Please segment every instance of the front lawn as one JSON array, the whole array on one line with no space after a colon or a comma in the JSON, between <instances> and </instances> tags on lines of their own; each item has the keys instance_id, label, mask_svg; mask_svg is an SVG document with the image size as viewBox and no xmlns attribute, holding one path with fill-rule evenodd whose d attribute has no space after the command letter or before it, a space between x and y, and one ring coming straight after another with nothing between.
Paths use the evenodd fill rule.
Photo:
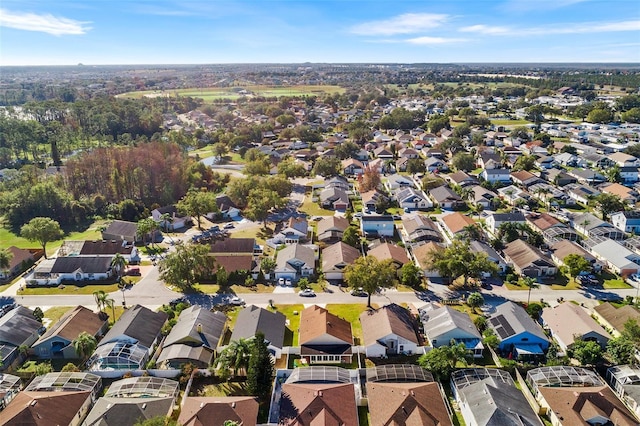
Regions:
<instances>
[{"instance_id":1,"label":"front lawn","mask_svg":"<svg viewBox=\"0 0 640 426\"><path fill-rule=\"evenodd\" d=\"M44 313L44 318L50 320L50 325L56 324L60 318L70 310L74 308L70 306L57 306L59 307L54 307L47 309Z\"/></svg>"},{"instance_id":2,"label":"front lawn","mask_svg":"<svg viewBox=\"0 0 640 426\"><path fill-rule=\"evenodd\" d=\"M298 346L298 339L300 319L300 314L305 307L301 304L296 304L292 305L275 305L274 308L276 309L269 308L269 310L279 312L283 314L287 319L287 328L292 332L292 336L290 336L290 342L288 338L287 333L285 333L285 346L289 345L292 346Z\"/></svg>"},{"instance_id":3,"label":"front lawn","mask_svg":"<svg viewBox=\"0 0 640 426\"><path fill-rule=\"evenodd\" d=\"M351 323L354 342L357 345L362 344L363 335L362 334L362 328L359 319L360 314L368 310L366 304L327 304L326 309L331 313Z\"/></svg>"},{"instance_id":4,"label":"front lawn","mask_svg":"<svg viewBox=\"0 0 640 426\"><path fill-rule=\"evenodd\" d=\"M321 207L318 203L312 201L311 195L306 195L303 203L299 210L304 213L310 216L334 216L335 211L325 209Z\"/></svg>"},{"instance_id":5,"label":"front lawn","mask_svg":"<svg viewBox=\"0 0 640 426\"><path fill-rule=\"evenodd\" d=\"M24 288L18 291L18 295L65 295L84 294L82 295L92 294L97 291L101 290L106 293L110 293L119 290L117 282L113 284L76 285L65 284L58 287L42 287Z\"/></svg>"}]
</instances>

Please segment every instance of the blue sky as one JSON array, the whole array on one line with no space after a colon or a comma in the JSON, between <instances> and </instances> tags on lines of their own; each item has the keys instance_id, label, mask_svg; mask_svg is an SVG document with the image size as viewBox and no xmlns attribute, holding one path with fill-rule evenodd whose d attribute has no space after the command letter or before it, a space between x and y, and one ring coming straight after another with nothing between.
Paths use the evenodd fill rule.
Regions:
<instances>
[{"instance_id":1,"label":"blue sky","mask_svg":"<svg viewBox=\"0 0 640 426\"><path fill-rule=\"evenodd\" d=\"M268 1L172 0L1 0L0 5L0 65L133 64L308 62L438 62L640 62L640 0L422 0L418 1L390 0L367 1L363 0Z\"/></svg>"}]
</instances>

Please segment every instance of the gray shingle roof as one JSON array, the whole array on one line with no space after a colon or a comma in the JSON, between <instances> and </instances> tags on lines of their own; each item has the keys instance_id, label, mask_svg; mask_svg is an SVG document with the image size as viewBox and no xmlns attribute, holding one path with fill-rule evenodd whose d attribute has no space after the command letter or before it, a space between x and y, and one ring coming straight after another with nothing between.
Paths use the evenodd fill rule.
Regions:
<instances>
[{"instance_id":1,"label":"gray shingle roof","mask_svg":"<svg viewBox=\"0 0 640 426\"><path fill-rule=\"evenodd\" d=\"M16 347L21 345L39 330L43 325L33 317L33 311L23 306L18 306L0 318L0 344L9 344Z\"/></svg>"},{"instance_id":2,"label":"gray shingle roof","mask_svg":"<svg viewBox=\"0 0 640 426\"><path fill-rule=\"evenodd\" d=\"M111 262L114 256L106 256L84 257L79 256L75 257L60 257L56 259L50 273L70 273L80 269L85 273L106 273L111 267Z\"/></svg>"},{"instance_id":3,"label":"gray shingle roof","mask_svg":"<svg viewBox=\"0 0 640 426\"><path fill-rule=\"evenodd\" d=\"M234 329L231 336L231 340L247 339L253 337L257 331L264 333L266 339L275 347L282 348L284 344L285 328L286 318L281 312L271 312L265 309L251 305L241 311L238 315Z\"/></svg>"},{"instance_id":4,"label":"gray shingle roof","mask_svg":"<svg viewBox=\"0 0 640 426\"><path fill-rule=\"evenodd\" d=\"M127 309L100 342L100 346L115 340L119 336L124 335L136 340L144 347L150 348L154 341L160 333L162 327L167 319L167 314L163 312L154 312L147 308L140 305L135 306Z\"/></svg>"},{"instance_id":5,"label":"gray shingle roof","mask_svg":"<svg viewBox=\"0 0 640 426\"><path fill-rule=\"evenodd\" d=\"M544 340L548 340L541 327L529 316L524 308L510 301L502 304L496 307L496 311L489 319L489 325L495 329L492 321L495 319L499 319L502 324L503 319L511 328L503 328L504 334L496 333L501 341L526 331Z\"/></svg>"},{"instance_id":6,"label":"gray shingle roof","mask_svg":"<svg viewBox=\"0 0 640 426\"><path fill-rule=\"evenodd\" d=\"M199 306L195 305L182 311L175 325L167 336L163 344L163 348L178 343L183 343L192 346L206 346L215 349L224 332L226 321L226 315L221 312L211 312ZM198 331L200 325L201 330Z\"/></svg>"}]
</instances>

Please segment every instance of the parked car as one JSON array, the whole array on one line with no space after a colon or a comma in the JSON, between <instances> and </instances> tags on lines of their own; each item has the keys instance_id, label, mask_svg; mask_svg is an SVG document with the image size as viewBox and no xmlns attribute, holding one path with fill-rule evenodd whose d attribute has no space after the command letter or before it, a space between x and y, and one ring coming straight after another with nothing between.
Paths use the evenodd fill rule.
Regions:
<instances>
[{"instance_id":1,"label":"parked car","mask_svg":"<svg viewBox=\"0 0 640 426\"><path fill-rule=\"evenodd\" d=\"M279 278L278 280L278 284L279 286L283 286L285 285L285 281L284 278Z\"/></svg>"},{"instance_id":2,"label":"parked car","mask_svg":"<svg viewBox=\"0 0 640 426\"><path fill-rule=\"evenodd\" d=\"M292 280L290 279L286 279L285 281L285 285L289 287L290 287L294 284L292 284Z\"/></svg>"},{"instance_id":3,"label":"parked car","mask_svg":"<svg viewBox=\"0 0 640 426\"><path fill-rule=\"evenodd\" d=\"M227 223L224 227L224 229L231 229L235 228L235 225L232 223Z\"/></svg>"},{"instance_id":4,"label":"parked car","mask_svg":"<svg viewBox=\"0 0 640 426\"><path fill-rule=\"evenodd\" d=\"M245 303L245 301L241 298L237 296L234 296L229 299L228 303L232 305L239 306L243 306Z\"/></svg>"},{"instance_id":5,"label":"parked car","mask_svg":"<svg viewBox=\"0 0 640 426\"><path fill-rule=\"evenodd\" d=\"M315 297L316 295L316 293L311 289L304 289L298 294L302 297Z\"/></svg>"},{"instance_id":6,"label":"parked car","mask_svg":"<svg viewBox=\"0 0 640 426\"><path fill-rule=\"evenodd\" d=\"M632 274L628 277L633 281L640 282L640 274L636 274L638 273L634 274Z\"/></svg>"},{"instance_id":7,"label":"parked car","mask_svg":"<svg viewBox=\"0 0 640 426\"><path fill-rule=\"evenodd\" d=\"M174 308L179 304L182 303L188 303L188 301L185 296L174 299L172 299L169 303L170 306Z\"/></svg>"},{"instance_id":8,"label":"parked car","mask_svg":"<svg viewBox=\"0 0 640 426\"><path fill-rule=\"evenodd\" d=\"M128 275L133 276L141 276L140 268L136 267L137 268L129 268L127 272Z\"/></svg>"},{"instance_id":9,"label":"parked car","mask_svg":"<svg viewBox=\"0 0 640 426\"><path fill-rule=\"evenodd\" d=\"M368 294L364 291L362 287L357 288L359 289L353 289L350 294L353 296L362 297L366 297L367 295Z\"/></svg>"},{"instance_id":10,"label":"parked car","mask_svg":"<svg viewBox=\"0 0 640 426\"><path fill-rule=\"evenodd\" d=\"M394 221L397 220L402 220L402 217L399 215L393 215L393 219Z\"/></svg>"}]
</instances>

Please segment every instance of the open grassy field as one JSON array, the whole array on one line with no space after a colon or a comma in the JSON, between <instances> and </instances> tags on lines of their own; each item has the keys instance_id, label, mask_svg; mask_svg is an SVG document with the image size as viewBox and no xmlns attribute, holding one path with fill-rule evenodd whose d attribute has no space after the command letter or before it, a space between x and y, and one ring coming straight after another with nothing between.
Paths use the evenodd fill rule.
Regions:
<instances>
[{"instance_id":1,"label":"open grassy field","mask_svg":"<svg viewBox=\"0 0 640 426\"><path fill-rule=\"evenodd\" d=\"M31 242L13 233L2 221L2 226L0 226L0 250L13 246L21 248L39 248L39 244L35 242ZM64 237L65 240L82 240L101 239L101 233L100 229L108 222L105 220L98 220L88 225L85 230L69 232ZM47 254L50 255L54 253L61 245L63 240L47 243Z\"/></svg>"},{"instance_id":2,"label":"open grassy field","mask_svg":"<svg viewBox=\"0 0 640 426\"><path fill-rule=\"evenodd\" d=\"M206 102L211 102L220 99L228 99L235 100L241 97L246 96L276 97L291 96L321 95L338 93L342 93L346 90L342 87L331 85L309 85L287 86L247 85L249 86L224 88L191 88L163 91L139 91L126 93L118 95L117 97L137 99L144 97L155 97L188 96L202 99Z\"/></svg>"},{"instance_id":3,"label":"open grassy field","mask_svg":"<svg viewBox=\"0 0 640 426\"><path fill-rule=\"evenodd\" d=\"M523 126L531 123L530 121L522 119L512 119L514 120L506 119L491 119L491 123L494 125L501 126Z\"/></svg>"}]
</instances>

